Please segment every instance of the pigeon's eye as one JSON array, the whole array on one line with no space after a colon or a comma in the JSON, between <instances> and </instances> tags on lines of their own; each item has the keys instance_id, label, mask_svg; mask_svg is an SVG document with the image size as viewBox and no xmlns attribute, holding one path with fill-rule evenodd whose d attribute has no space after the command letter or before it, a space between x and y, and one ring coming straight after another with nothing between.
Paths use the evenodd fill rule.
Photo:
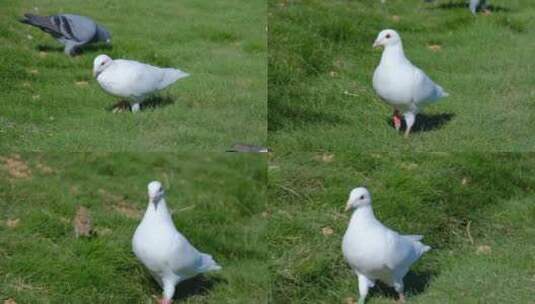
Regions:
<instances>
[{"instance_id":1,"label":"pigeon's eye","mask_svg":"<svg viewBox=\"0 0 535 304\"><path fill-rule=\"evenodd\" d=\"M392 36L389 34L387 34L386 37L388 39Z\"/></svg>"},{"instance_id":2,"label":"pigeon's eye","mask_svg":"<svg viewBox=\"0 0 535 304\"><path fill-rule=\"evenodd\" d=\"M363 194L360 198L362 201L364 199L364 195Z\"/></svg>"}]
</instances>

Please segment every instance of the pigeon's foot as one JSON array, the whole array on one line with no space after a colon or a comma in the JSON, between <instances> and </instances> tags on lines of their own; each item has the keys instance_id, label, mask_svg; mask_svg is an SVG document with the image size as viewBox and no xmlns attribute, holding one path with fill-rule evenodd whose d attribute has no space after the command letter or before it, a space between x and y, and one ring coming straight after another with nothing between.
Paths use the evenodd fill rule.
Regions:
<instances>
[{"instance_id":1,"label":"pigeon's foot","mask_svg":"<svg viewBox=\"0 0 535 304\"><path fill-rule=\"evenodd\" d=\"M402 304L405 303L405 298L404 293L399 293L399 298L397 302L398 303Z\"/></svg>"},{"instance_id":2,"label":"pigeon's foot","mask_svg":"<svg viewBox=\"0 0 535 304\"><path fill-rule=\"evenodd\" d=\"M399 131L401 127L401 116L399 111L395 109L392 118L393 124L397 132L398 131Z\"/></svg>"},{"instance_id":3,"label":"pigeon's foot","mask_svg":"<svg viewBox=\"0 0 535 304\"><path fill-rule=\"evenodd\" d=\"M171 299L167 299L163 298L159 300L158 303L159 304L171 304L172 302L172 300Z\"/></svg>"},{"instance_id":4,"label":"pigeon's foot","mask_svg":"<svg viewBox=\"0 0 535 304\"><path fill-rule=\"evenodd\" d=\"M130 111L131 109L130 103L126 100L120 100L115 104L113 105L112 110L113 108L112 112L115 113L127 111Z\"/></svg>"},{"instance_id":5,"label":"pigeon's foot","mask_svg":"<svg viewBox=\"0 0 535 304\"><path fill-rule=\"evenodd\" d=\"M485 9L482 10L482 14L486 16L488 16L492 14L490 10L485 8Z\"/></svg>"},{"instance_id":6,"label":"pigeon's foot","mask_svg":"<svg viewBox=\"0 0 535 304\"><path fill-rule=\"evenodd\" d=\"M393 116L392 119L394 126L397 132L398 131L399 131L401 127L401 118L398 116Z\"/></svg>"}]
</instances>

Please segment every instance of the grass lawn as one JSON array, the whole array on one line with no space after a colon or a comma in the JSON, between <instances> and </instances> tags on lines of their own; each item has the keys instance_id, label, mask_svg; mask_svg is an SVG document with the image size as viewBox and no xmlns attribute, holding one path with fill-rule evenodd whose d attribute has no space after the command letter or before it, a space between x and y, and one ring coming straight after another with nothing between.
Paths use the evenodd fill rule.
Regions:
<instances>
[{"instance_id":1,"label":"grass lawn","mask_svg":"<svg viewBox=\"0 0 535 304\"><path fill-rule=\"evenodd\" d=\"M273 276L272 303L354 303L357 295L357 281L342 257L341 242L351 214L343 212L350 189L365 184L371 190L376 216L386 225L405 234L423 234L425 243L433 247L413 268L405 280L409 303L533 303L535 272L535 229L533 225L535 218L535 157L531 154L413 154L309 154L276 155L270 160L268 198L271 213L267 230ZM367 304L394 303L393 289L374 288Z\"/></svg>"},{"instance_id":2,"label":"grass lawn","mask_svg":"<svg viewBox=\"0 0 535 304\"><path fill-rule=\"evenodd\" d=\"M268 15L269 30L268 37L269 144L276 151L385 151L394 149L405 151L529 151L535 148L533 113L535 109L535 63L533 59L535 24L535 2L530 0L487 1L493 6L491 15L472 16L462 0L437 0L430 4L420 0L386 0L386 5L379 1L313 0L301 1L269 0ZM372 75L380 60L381 51L372 49L372 45L378 33L385 28L395 28L401 35L407 57L450 93L450 97L425 109L417 119L413 135L407 140L390 125L392 109L381 101L372 88Z\"/></svg>"},{"instance_id":3,"label":"grass lawn","mask_svg":"<svg viewBox=\"0 0 535 304\"><path fill-rule=\"evenodd\" d=\"M52 1L4 0L0 15L0 148L16 148L21 150L44 151L187 151L195 150L222 151L235 142L265 145L267 124L266 93L267 69L266 50L266 3L261 0L246 1L232 0L224 1L196 0L177 1L169 0L141 1L133 0L107 1L56 0ZM172 99L171 103L135 114L129 113L114 114L107 109L119 99L105 93L92 76L92 64L95 57L103 52L114 58L125 58L161 66L179 68L191 74L189 78L180 80L162 93L162 97ZM44 32L16 21L26 12L42 14L72 13L90 16L108 28L112 35L112 48L98 47L86 48L81 56L70 58L64 55L61 45Z\"/></svg>"},{"instance_id":4,"label":"grass lawn","mask_svg":"<svg viewBox=\"0 0 535 304\"><path fill-rule=\"evenodd\" d=\"M155 303L154 297L162 295L160 288L135 257L131 248L131 238L147 205L147 183L157 178L166 186L167 201L177 228L199 249L211 254L223 268L220 272L207 274L178 285L175 297L177 303L262 303L268 297L269 275L266 263L268 255L264 235L267 220L262 214L266 209L266 159L264 155L210 154L83 154L46 154L29 153L20 155L3 154L0 159L0 303ZM85 206L90 210L97 235L89 239L76 239L71 222L78 204ZM16 302L3 302L10 299Z\"/></svg>"}]
</instances>

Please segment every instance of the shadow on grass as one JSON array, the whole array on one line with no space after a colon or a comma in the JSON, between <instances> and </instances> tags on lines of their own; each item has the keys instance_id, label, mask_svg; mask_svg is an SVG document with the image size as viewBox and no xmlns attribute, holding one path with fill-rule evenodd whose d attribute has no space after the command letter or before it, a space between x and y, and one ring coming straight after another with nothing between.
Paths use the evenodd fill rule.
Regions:
<instances>
[{"instance_id":1,"label":"shadow on grass","mask_svg":"<svg viewBox=\"0 0 535 304\"><path fill-rule=\"evenodd\" d=\"M415 133L429 131L441 128L445 124L455 117L455 113L442 113L438 114L418 114L415 123L411 132Z\"/></svg>"},{"instance_id":2,"label":"shadow on grass","mask_svg":"<svg viewBox=\"0 0 535 304\"><path fill-rule=\"evenodd\" d=\"M460 2L453 2L443 3L438 5L434 7L428 8L431 9L468 9L469 7L468 3L464 1ZM484 8L489 10L492 12L509 12L512 11L508 8L501 6L499 6L487 4ZM429 2L433 2L431 1L426 1Z\"/></svg>"},{"instance_id":3,"label":"shadow on grass","mask_svg":"<svg viewBox=\"0 0 535 304\"><path fill-rule=\"evenodd\" d=\"M431 272L419 272L417 273L410 271L405 277L404 280L405 289L405 293L411 295L417 295L423 293L426 289L431 279L435 274ZM380 295L386 297L398 299L398 295L393 288L379 281L377 281L376 287L370 290L370 295Z\"/></svg>"},{"instance_id":4,"label":"shadow on grass","mask_svg":"<svg viewBox=\"0 0 535 304\"><path fill-rule=\"evenodd\" d=\"M350 124L350 121L334 114L316 111L297 106L293 107L292 106L280 103L272 106L269 111L268 122L268 131L276 131L282 129L287 126L286 121L299 122L305 124L329 124L333 125L340 124Z\"/></svg>"},{"instance_id":5,"label":"shadow on grass","mask_svg":"<svg viewBox=\"0 0 535 304\"><path fill-rule=\"evenodd\" d=\"M149 109L153 109L168 106L174 103L176 101L172 97L168 96L163 97L158 95L149 98L140 103L140 112ZM108 111L115 112L132 112L132 106L133 102L130 102L126 100L122 99L117 102L111 106L107 108Z\"/></svg>"},{"instance_id":6,"label":"shadow on grass","mask_svg":"<svg viewBox=\"0 0 535 304\"><path fill-rule=\"evenodd\" d=\"M76 55L81 55L85 52L83 51L89 52L103 50L111 50L113 49L112 45L108 45L103 43L99 43L97 44L92 44L86 45L76 50ZM54 45L54 46L46 44L40 44L38 45L37 45L36 49L41 52L54 52L63 53L64 51L64 46Z\"/></svg>"},{"instance_id":7,"label":"shadow on grass","mask_svg":"<svg viewBox=\"0 0 535 304\"><path fill-rule=\"evenodd\" d=\"M184 281L178 284L173 298L178 302L180 302L192 296L199 295L205 295L217 284L226 280L219 278L215 278L213 277L209 279L202 275L200 275L193 278Z\"/></svg>"},{"instance_id":8,"label":"shadow on grass","mask_svg":"<svg viewBox=\"0 0 535 304\"><path fill-rule=\"evenodd\" d=\"M441 128L445 124L455 117L455 113L442 113L440 114L419 114L417 115L415 123L412 128L411 133L425 132ZM404 119L402 119L402 130L406 130L406 125ZM386 120L392 125L390 117Z\"/></svg>"},{"instance_id":9,"label":"shadow on grass","mask_svg":"<svg viewBox=\"0 0 535 304\"><path fill-rule=\"evenodd\" d=\"M164 97L157 95L149 98L145 100L141 103L141 110L151 109L163 107L168 106L174 103L176 101L170 96L166 96Z\"/></svg>"}]
</instances>

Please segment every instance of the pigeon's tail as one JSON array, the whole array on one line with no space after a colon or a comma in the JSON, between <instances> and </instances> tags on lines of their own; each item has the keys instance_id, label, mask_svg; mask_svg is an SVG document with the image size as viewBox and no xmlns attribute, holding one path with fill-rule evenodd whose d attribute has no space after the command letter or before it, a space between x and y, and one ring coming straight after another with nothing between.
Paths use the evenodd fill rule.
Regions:
<instances>
[{"instance_id":1,"label":"pigeon's tail","mask_svg":"<svg viewBox=\"0 0 535 304\"><path fill-rule=\"evenodd\" d=\"M164 75L162 80L158 89L162 89L168 86L178 80L182 78L184 78L189 76L191 75L187 73L177 69L171 68L163 68Z\"/></svg>"},{"instance_id":2,"label":"pigeon's tail","mask_svg":"<svg viewBox=\"0 0 535 304\"><path fill-rule=\"evenodd\" d=\"M420 241L424 238L423 237L422 235L403 235L403 237L410 239L408 240L416 241Z\"/></svg>"},{"instance_id":3,"label":"pigeon's tail","mask_svg":"<svg viewBox=\"0 0 535 304\"><path fill-rule=\"evenodd\" d=\"M419 241L415 241L414 244L414 246L418 252L420 256L427 252L427 251L431 250L431 247L422 243Z\"/></svg>"},{"instance_id":4,"label":"pigeon's tail","mask_svg":"<svg viewBox=\"0 0 535 304\"><path fill-rule=\"evenodd\" d=\"M439 85L435 84L433 92L431 96L428 100L432 102L436 102L440 100L440 99L444 97L448 97L450 95Z\"/></svg>"},{"instance_id":5,"label":"pigeon's tail","mask_svg":"<svg viewBox=\"0 0 535 304\"><path fill-rule=\"evenodd\" d=\"M432 249L431 248L431 247L422 243L421 241L423 238L423 236L421 235L404 235L401 237L403 237L410 240L412 242L413 246L417 252L419 256L423 255L426 252Z\"/></svg>"},{"instance_id":6,"label":"pigeon's tail","mask_svg":"<svg viewBox=\"0 0 535 304\"><path fill-rule=\"evenodd\" d=\"M201 253L201 264L198 270L200 273L212 271L218 271L222 269L222 267L216 263L212 256L207 254Z\"/></svg>"}]
</instances>

